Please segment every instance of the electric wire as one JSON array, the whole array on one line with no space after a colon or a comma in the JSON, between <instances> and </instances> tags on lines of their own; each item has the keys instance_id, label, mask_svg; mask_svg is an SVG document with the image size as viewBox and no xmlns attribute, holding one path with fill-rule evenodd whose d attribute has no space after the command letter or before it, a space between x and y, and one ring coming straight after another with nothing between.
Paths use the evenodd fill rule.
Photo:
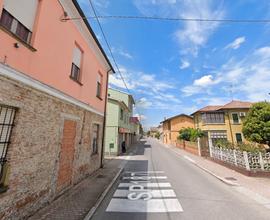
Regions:
<instances>
[{"instance_id":1,"label":"electric wire","mask_svg":"<svg viewBox=\"0 0 270 220\"><path fill-rule=\"evenodd\" d=\"M92 10L94 14L94 17L91 17L96 19L101 32L105 42L107 46L110 53L112 59L119 74L121 79L122 80L125 87L129 94L131 95L131 93L123 76L118 65L114 56L112 52L111 46L110 45L108 41L104 31L99 20L99 16L98 16L94 6L91 0L89 0L90 5ZM136 112L137 111L139 115L139 120L142 114L139 113L138 108L136 108ZM136 103L134 99L134 103L136 107ZM88 18L84 18L82 19L86 19Z\"/></svg>"},{"instance_id":2,"label":"electric wire","mask_svg":"<svg viewBox=\"0 0 270 220\"><path fill-rule=\"evenodd\" d=\"M270 23L270 19L223 19L195 18L190 18L170 17L150 16L143 16L123 15L100 15L96 16L81 17L67 18L62 19L63 21L70 20L92 19L108 19L127 20L152 20L171 21L181 21L200 22L212 22L231 23Z\"/></svg>"},{"instance_id":3,"label":"electric wire","mask_svg":"<svg viewBox=\"0 0 270 220\"><path fill-rule=\"evenodd\" d=\"M101 32L106 44L108 48L112 59L122 80L126 89L127 89L128 93L130 93L131 94L129 89L123 77L119 67L116 61L112 52L111 47L108 41L104 31L101 25L95 9L93 4L91 0L89 0L89 2L90 4L96 19Z\"/></svg>"}]
</instances>

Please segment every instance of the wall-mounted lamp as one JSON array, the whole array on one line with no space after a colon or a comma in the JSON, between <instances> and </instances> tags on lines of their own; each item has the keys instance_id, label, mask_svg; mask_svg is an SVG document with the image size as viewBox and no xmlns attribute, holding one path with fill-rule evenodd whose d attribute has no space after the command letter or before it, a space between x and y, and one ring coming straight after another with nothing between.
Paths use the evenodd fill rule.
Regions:
<instances>
[{"instance_id":1,"label":"wall-mounted lamp","mask_svg":"<svg viewBox=\"0 0 270 220\"><path fill-rule=\"evenodd\" d=\"M14 43L14 47L17 48L21 47L20 46L20 44L18 43Z\"/></svg>"}]
</instances>

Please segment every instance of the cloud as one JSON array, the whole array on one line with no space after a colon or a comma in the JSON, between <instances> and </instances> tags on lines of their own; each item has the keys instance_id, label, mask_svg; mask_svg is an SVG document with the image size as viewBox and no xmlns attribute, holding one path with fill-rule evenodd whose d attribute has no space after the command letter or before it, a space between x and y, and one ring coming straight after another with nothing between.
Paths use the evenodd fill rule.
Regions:
<instances>
[{"instance_id":1,"label":"cloud","mask_svg":"<svg viewBox=\"0 0 270 220\"><path fill-rule=\"evenodd\" d=\"M127 85L127 86L132 94L136 93L136 96L141 98L137 100L137 107L143 109L156 108L160 108L165 109L164 104L168 106L167 109L173 104L179 104L180 100L172 93L175 88L174 83L169 80L164 80L160 79L154 74L147 74L140 71L135 71L126 69L125 67L121 67L120 70ZM116 87L120 89L127 90L119 74L112 74L109 79L109 83L110 87ZM157 102L163 101L164 106Z\"/></svg>"},{"instance_id":2,"label":"cloud","mask_svg":"<svg viewBox=\"0 0 270 220\"><path fill-rule=\"evenodd\" d=\"M204 92L208 93L209 95L210 91L209 88L211 88L211 86L216 84L220 82L220 79L214 79L213 75L209 74L210 75L205 75L199 78L194 80L192 84L193 85L189 85L182 88L181 90L184 94L185 96L189 96L197 94Z\"/></svg>"},{"instance_id":3,"label":"cloud","mask_svg":"<svg viewBox=\"0 0 270 220\"><path fill-rule=\"evenodd\" d=\"M151 107L153 103L146 98L144 96L142 99L141 97L138 101L137 99L136 106L138 108L146 109Z\"/></svg>"},{"instance_id":4,"label":"cloud","mask_svg":"<svg viewBox=\"0 0 270 220\"><path fill-rule=\"evenodd\" d=\"M189 96L199 94L202 98L206 93L208 97L217 102L213 97L217 97L217 93L222 96L219 98L230 98L231 94L227 91L230 89L234 98L243 99L252 101L256 101L269 100L270 70L270 47L266 46L257 49L247 55L241 60L237 59L231 59L226 63L219 69L209 75L206 75L196 80L190 85L185 86L180 90L185 94L183 95Z\"/></svg>"},{"instance_id":5,"label":"cloud","mask_svg":"<svg viewBox=\"0 0 270 220\"><path fill-rule=\"evenodd\" d=\"M142 114L137 114L139 113L135 114L134 113L134 117L138 117L140 121L145 121L147 118L147 116Z\"/></svg>"},{"instance_id":6,"label":"cloud","mask_svg":"<svg viewBox=\"0 0 270 220\"><path fill-rule=\"evenodd\" d=\"M241 45L242 44L244 43L246 39L244 38L246 37L239 37L237 38L232 42L225 47L225 49L234 49L234 50L238 49Z\"/></svg>"},{"instance_id":7,"label":"cloud","mask_svg":"<svg viewBox=\"0 0 270 220\"><path fill-rule=\"evenodd\" d=\"M129 53L120 48L118 48L112 47L112 52L117 54L123 57L128 59L133 60L134 57Z\"/></svg>"},{"instance_id":8,"label":"cloud","mask_svg":"<svg viewBox=\"0 0 270 220\"><path fill-rule=\"evenodd\" d=\"M191 53L193 56L197 56L199 49L205 45L210 37L215 31L218 27L220 23L214 22L203 22L185 21L183 27L178 29L174 34L178 42L182 49L182 54L187 54ZM209 0L202 1L200 0L187 0L182 2L183 6L181 7L183 8L180 12L179 16L183 18L194 18L215 19L220 19L224 18L225 11L221 9L213 7L215 1Z\"/></svg>"},{"instance_id":9,"label":"cloud","mask_svg":"<svg viewBox=\"0 0 270 220\"><path fill-rule=\"evenodd\" d=\"M216 3L220 1L210 0L153 0L149 1L143 0L133 0L134 4L141 13L148 16L161 16L168 17L191 18L220 19L224 18L225 11L221 8L219 4ZM195 56L198 54L199 49L205 45L210 37L219 26L219 22L204 22L188 21L184 22L182 21L178 24L182 26L180 26L177 31L175 31L173 35L180 46L183 54L191 54Z\"/></svg>"},{"instance_id":10,"label":"cloud","mask_svg":"<svg viewBox=\"0 0 270 220\"><path fill-rule=\"evenodd\" d=\"M181 69L185 69L189 67L190 65L190 63L186 60L181 60L180 70Z\"/></svg>"},{"instance_id":11,"label":"cloud","mask_svg":"<svg viewBox=\"0 0 270 220\"><path fill-rule=\"evenodd\" d=\"M254 53L254 54L265 58L270 57L270 47L266 46L268 47L264 47L257 49Z\"/></svg>"},{"instance_id":12,"label":"cloud","mask_svg":"<svg viewBox=\"0 0 270 220\"><path fill-rule=\"evenodd\" d=\"M211 75L206 75L200 78L195 80L193 84L193 85L197 86L206 87L215 83L214 79L213 81L213 76Z\"/></svg>"}]
</instances>

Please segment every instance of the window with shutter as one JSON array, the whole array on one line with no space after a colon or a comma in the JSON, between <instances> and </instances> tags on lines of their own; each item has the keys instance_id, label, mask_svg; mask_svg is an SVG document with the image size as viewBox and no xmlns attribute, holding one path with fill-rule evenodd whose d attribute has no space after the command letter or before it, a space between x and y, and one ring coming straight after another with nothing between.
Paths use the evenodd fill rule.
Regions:
<instances>
[{"instance_id":1,"label":"window with shutter","mask_svg":"<svg viewBox=\"0 0 270 220\"><path fill-rule=\"evenodd\" d=\"M71 70L71 74L70 77L74 80L78 82L80 82L81 74L80 67L81 67L82 51L77 47L75 47L73 53L73 58Z\"/></svg>"},{"instance_id":2,"label":"window with shutter","mask_svg":"<svg viewBox=\"0 0 270 220\"><path fill-rule=\"evenodd\" d=\"M98 72L97 83L97 92L96 96L101 99L102 84L102 77Z\"/></svg>"},{"instance_id":3,"label":"window with shutter","mask_svg":"<svg viewBox=\"0 0 270 220\"><path fill-rule=\"evenodd\" d=\"M3 9L1 17L0 24L6 29L11 32L23 41L29 44L30 42L34 24L35 20L38 3L38 0L4 0L3 5Z\"/></svg>"}]
</instances>

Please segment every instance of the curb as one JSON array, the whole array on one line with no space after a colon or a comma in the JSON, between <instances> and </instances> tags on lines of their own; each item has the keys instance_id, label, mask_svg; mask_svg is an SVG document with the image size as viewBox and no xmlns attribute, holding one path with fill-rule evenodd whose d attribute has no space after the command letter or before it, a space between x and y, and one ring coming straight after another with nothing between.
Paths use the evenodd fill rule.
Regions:
<instances>
[{"instance_id":1,"label":"curb","mask_svg":"<svg viewBox=\"0 0 270 220\"><path fill-rule=\"evenodd\" d=\"M171 150L181 156L185 159L189 161L189 162L193 164L204 171L213 176L224 183L231 186L240 186L240 184L227 180L217 175L208 169L202 166L196 162L196 161L185 155L184 156L176 151L172 149Z\"/></svg>"},{"instance_id":2,"label":"curb","mask_svg":"<svg viewBox=\"0 0 270 220\"><path fill-rule=\"evenodd\" d=\"M117 173L116 175L111 182L107 187L105 190L98 199L94 206L93 206L84 218L84 220L90 220L97 209L100 205L101 203L104 199L108 192L112 187L113 185L119 177L122 172L123 172L124 168L120 168L120 169Z\"/></svg>"},{"instance_id":3,"label":"curb","mask_svg":"<svg viewBox=\"0 0 270 220\"><path fill-rule=\"evenodd\" d=\"M234 182L227 180L217 175L211 171L200 165L195 162L194 165L198 167L208 173L215 177L224 183L231 186L240 186L238 183L234 183Z\"/></svg>"}]
</instances>

